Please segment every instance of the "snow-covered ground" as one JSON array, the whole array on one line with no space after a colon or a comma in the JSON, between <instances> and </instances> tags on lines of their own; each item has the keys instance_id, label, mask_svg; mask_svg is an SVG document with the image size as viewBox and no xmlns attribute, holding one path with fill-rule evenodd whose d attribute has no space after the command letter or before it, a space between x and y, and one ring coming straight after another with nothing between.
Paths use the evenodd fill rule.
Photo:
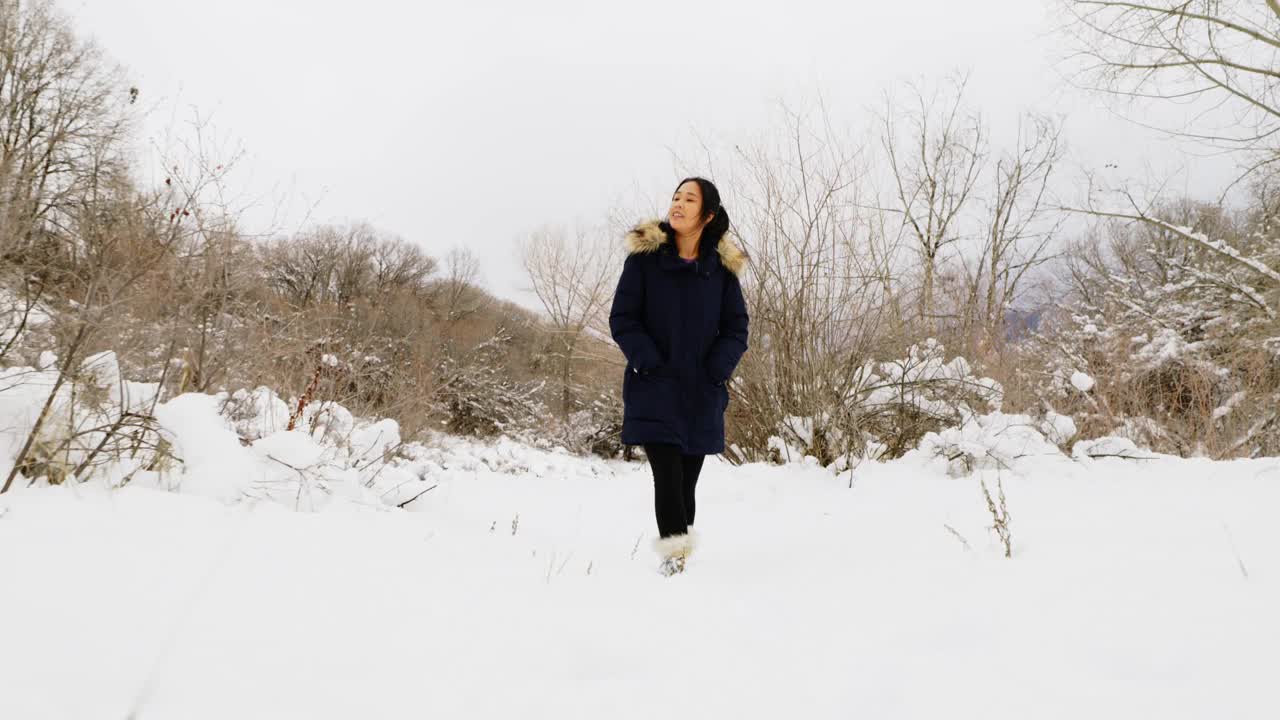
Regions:
<instances>
[{"instance_id":1,"label":"snow-covered ground","mask_svg":"<svg viewBox=\"0 0 1280 720\"><path fill-rule=\"evenodd\" d=\"M908 457L836 474L809 459L784 466L708 463L699 491L699 548L682 576L656 574L652 488L646 465L580 458L503 439L487 444L439 435L426 444L402 444L394 421L359 419L336 404L287 402L264 388L215 396L187 394L156 404L156 385L124 381L112 354L87 358L75 390L64 384L12 492L0 495L0 718L196 719L201 718L972 718L1280 718L1280 458L1218 463L1156 456L1119 437L1077 441L1071 418L971 413L962 425L928 435ZM7 476L57 378L55 358L42 356L38 367L0 369L0 477ZM1004 489L1013 558L990 528ZM106 434L126 408L150 417L125 433Z\"/></svg>"},{"instance_id":2,"label":"snow-covered ground","mask_svg":"<svg viewBox=\"0 0 1280 720\"><path fill-rule=\"evenodd\" d=\"M593 461L501 445L471 448L491 462L449 463L432 490L403 511L374 511L354 502L334 502L306 514L266 500L233 503L133 486L111 491L100 484L23 489L0 497L0 717L7 718L835 718L1280 718L1280 459L1238 461L1029 458L981 474L993 491L998 472L1007 495L1015 557L1004 559L977 476L953 477L923 456L861 466L850 480L815 467L708 464L699 496L700 547L683 576L662 578L647 544L653 533L651 484L645 466Z\"/></svg>"}]
</instances>

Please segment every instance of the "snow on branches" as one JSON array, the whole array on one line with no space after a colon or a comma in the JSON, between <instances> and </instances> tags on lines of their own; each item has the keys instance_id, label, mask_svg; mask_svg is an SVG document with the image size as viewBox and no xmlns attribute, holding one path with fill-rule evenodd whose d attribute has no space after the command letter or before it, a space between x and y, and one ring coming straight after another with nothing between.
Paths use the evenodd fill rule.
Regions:
<instances>
[{"instance_id":1,"label":"snow on branches","mask_svg":"<svg viewBox=\"0 0 1280 720\"><path fill-rule=\"evenodd\" d=\"M1086 211L1103 220L1092 243L1077 249L1068 265L1070 301L1052 328L1038 338L1036 352L1042 372L1036 391L1043 401L1074 416L1088 434L1130 433L1136 442L1180 454L1247 455L1280 450L1280 424L1274 421L1274 409L1280 402L1280 323L1276 319L1280 300L1280 245L1262 217L1232 215L1217 208L1186 203L1152 211L1134 207L1128 212ZM1097 381L1086 388L1073 381L1078 372ZM1248 424L1247 419L1271 415L1272 421Z\"/></svg>"}]
</instances>

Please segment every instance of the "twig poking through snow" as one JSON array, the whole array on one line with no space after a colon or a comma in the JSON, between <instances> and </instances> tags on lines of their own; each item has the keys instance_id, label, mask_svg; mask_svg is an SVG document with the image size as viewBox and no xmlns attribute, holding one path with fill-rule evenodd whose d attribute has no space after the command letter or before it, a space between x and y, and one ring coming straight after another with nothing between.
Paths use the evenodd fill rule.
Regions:
<instances>
[{"instance_id":1,"label":"twig poking through snow","mask_svg":"<svg viewBox=\"0 0 1280 720\"><path fill-rule=\"evenodd\" d=\"M1009 527L1010 517L1000 475L997 473L997 492L998 500L993 498L984 481L979 477L980 484L990 512L993 518L993 525L989 528L996 533L1005 549L1004 557L1012 558L1011 531Z\"/></svg>"},{"instance_id":2,"label":"twig poking through snow","mask_svg":"<svg viewBox=\"0 0 1280 720\"><path fill-rule=\"evenodd\" d=\"M397 508L403 509L407 505L416 500L437 487L438 487L438 483L429 487L418 493L411 498L397 505Z\"/></svg>"},{"instance_id":3,"label":"twig poking through snow","mask_svg":"<svg viewBox=\"0 0 1280 720\"><path fill-rule=\"evenodd\" d=\"M948 524L943 523L944 528L961 543L965 551L971 551L971 547L967 540L954 528Z\"/></svg>"},{"instance_id":4,"label":"twig poking through snow","mask_svg":"<svg viewBox=\"0 0 1280 720\"><path fill-rule=\"evenodd\" d=\"M1249 575L1246 567L1235 544L1234 539L1225 521L1223 521L1222 526L1226 534L1233 554L1244 579L1248 579Z\"/></svg>"},{"instance_id":5,"label":"twig poking through snow","mask_svg":"<svg viewBox=\"0 0 1280 720\"><path fill-rule=\"evenodd\" d=\"M562 574L565 568L573 556L572 552L567 554L557 568L556 563L558 553L553 551L549 560L546 578L546 581L549 585L553 574L558 575Z\"/></svg>"},{"instance_id":6,"label":"twig poking through snow","mask_svg":"<svg viewBox=\"0 0 1280 720\"><path fill-rule=\"evenodd\" d=\"M303 468L298 468L291 464L278 459L268 453L266 457L275 462L296 472L299 477L299 485L295 500L295 511L301 508L301 500L304 490L309 500L314 504L311 495L311 489L308 476Z\"/></svg>"}]
</instances>

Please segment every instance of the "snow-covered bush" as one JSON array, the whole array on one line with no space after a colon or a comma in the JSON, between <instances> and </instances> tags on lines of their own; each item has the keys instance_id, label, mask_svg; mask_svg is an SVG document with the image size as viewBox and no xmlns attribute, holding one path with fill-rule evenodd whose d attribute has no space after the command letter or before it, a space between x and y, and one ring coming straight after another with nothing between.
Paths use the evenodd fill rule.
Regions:
<instances>
[{"instance_id":1,"label":"snow-covered bush","mask_svg":"<svg viewBox=\"0 0 1280 720\"><path fill-rule=\"evenodd\" d=\"M946 362L945 347L932 338L910 348L906 357L892 362L879 363L874 369L868 367L864 372L854 397L859 407L865 429L885 443L890 456L897 456L914 446L924 434L947 427L961 425L981 412L1000 409L1004 393L999 383L974 373L969 362L959 355Z\"/></svg>"},{"instance_id":2,"label":"snow-covered bush","mask_svg":"<svg viewBox=\"0 0 1280 720\"><path fill-rule=\"evenodd\" d=\"M13 367L0 370L0 479L14 473L17 486L96 482L111 488L129 484L208 496L227 502L272 501L300 510L315 510L337 500L378 508L401 506L427 489L427 465L410 460L395 420L362 420L336 402L318 402L307 406L295 430L287 430L289 405L268 388L219 394L186 393L160 403L160 385L124 380L115 353L103 352L90 356L58 386L61 369L51 356L39 367ZM33 437L31 431L42 414L45 420Z\"/></svg>"},{"instance_id":3,"label":"snow-covered bush","mask_svg":"<svg viewBox=\"0 0 1280 720\"><path fill-rule=\"evenodd\" d=\"M214 497L226 502L255 500L277 502L298 510L317 510L337 498L373 508L398 506L423 489L422 473L398 453L401 443L398 426L393 420L352 421L345 434L319 430L277 430L261 434L262 421L231 420L224 413L227 406L224 398L189 392L161 405L156 412L168 436L172 437L174 454L183 461L181 470L155 476L149 479L164 488ZM254 392L267 414L284 403L261 388ZM333 417L351 418L345 408L332 405ZM240 434L238 429L247 429L252 438Z\"/></svg>"},{"instance_id":4,"label":"snow-covered bush","mask_svg":"<svg viewBox=\"0 0 1280 720\"><path fill-rule=\"evenodd\" d=\"M1030 415L994 413L969 417L962 425L926 434L913 454L926 461L944 464L947 474L958 477L986 471L1013 471L1020 461L1038 458L1070 458L1080 461L1102 458L1119 458L1131 460L1150 460L1160 456L1140 447L1127 437L1109 436L1091 440L1079 440L1067 446L1076 432L1070 418L1052 413L1038 421Z\"/></svg>"},{"instance_id":5,"label":"snow-covered bush","mask_svg":"<svg viewBox=\"0 0 1280 720\"><path fill-rule=\"evenodd\" d=\"M945 460L948 474L959 476L983 469L1010 469L1017 460L1029 457L1049 457L1062 455L1060 448L1048 440L1041 430L1046 427L1059 437L1065 429L1065 423L1058 425L1038 423L1026 415L995 413L969 416L961 425L926 434L919 443L918 452L926 457Z\"/></svg>"},{"instance_id":6,"label":"snow-covered bush","mask_svg":"<svg viewBox=\"0 0 1280 720\"><path fill-rule=\"evenodd\" d=\"M483 439L432 432L423 442L406 445L403 452L409 461L420 467L423 475L427 480L450 473L472 473L482 471L542 478L593 477L600 474L607 466L595 460L574 455L564 448L541 449L507 436Z\"/></svg>"},{"instance_id":7,"label":"snow-covered bush","mask_svg":"<svg viewBox=\"0 0 1280 720\"><path fill-rule=\"evenodd\" d=\"M221 404L220 413L230 421L235 431L240 437L250 441L259 439L273 433L287 429L290 413L287 403L278 397L270 388L260 386L252 391L243 389L221 396Z\"/></svg>"},{"instance_id":8,"label":"snow-covered bush","mask_svg":"<svg viewBox=\"0 0 1280 720\"><path fill-rule=\"evenodd\" d=\"M1123 437L1108 436L1091 440L1083 440L1076 443L1072 448L1071 455L1075 458L1093 458L1116 457L1130 459L1150 459L1155 457L1150 451L1141 449L1129 438Z\"/></svg>"},{"instance_id":9,"label":"snow-covered bush","mask_svg":"<svg viewBox=\"0 0 1280 720\"><path fill-rule=\"evenodd\" d=\"M1280 452L1280 269L1280 245L1264 219L1231 215L1214 208L1187 204L1164 208L1160 219L1145 216L1132 225L1112 223L1099 228L1100 238L1076 250L1071 259L1071 301L1033 345L1033 363L1040 371L1033 383L1037 395L1059 411L1071 414L1085 436L1117 435L1154 448L1181 454L1244 455Z\"/></svg>"},{"instance_id":10,"label":"snow-covered bush","mask_svg":"<svg viewBox=\"0 0 1280 720\"><path fill-rule=\"evenodd\" d=\"M167 460L167 446L152 415L158 389L156 385L123 380L115 353L103 352L87 357L63 383L57 383L61 372L53 356L45 357L40 367L13 367L0 370L0 428L0 483L15 467L24 482L42 482L51 484L88 479L110 465L122 477L129 477L140 469Z\"/></svg>"},{"instance_id":11,"label":"snow-covered bush","mask_svg":"<svg viewBox=\"0 0 1280 720\"><path fill-rule=\"evenodd\" d=\"M777 463L798 461L810 456L821 464L841 471L857 460L897 457L914 448L925 434L964 424L981 412L999 409L1003 390L994 380L976 375L968 361L958 356L947 360L945 346L933 339L911 346L903 359L865 364L855 372L845 397L832 399L836 411L807 416L785 416L768 439L764 459Z\"/></svg>"},{"instance_id":12,"label":"snow-covered bush","mask_svg":"<svg viewBox=\"0 0 1280 720\"><path fill-rule=\"evenodd\" d=\"M571 414L567 419L555 423L550 430L539 433L529 433L525 439L535 446L563 447L574 453L582 455L593 455L604 458L616 458L624 453L625 448L621 442L621 430L623 411L621 400L617 393L602 392L587 407Z\"/></svg>"},{"instance_id":13,"label":"snow-covered bush","mask_svg":"<svg viewBox=\"0 0 1280 720\"><path fill-rule=\"evenodd\" d=\"M500 359L507 349L511 337L502 333L475 346L464 358L447 356L442 359L436 396L446 418L442 429L457 434L485 437L537 427L545 417L544 409L537 398L541 383L516 382L502 375Z\"/></svg>"}]
</instances>

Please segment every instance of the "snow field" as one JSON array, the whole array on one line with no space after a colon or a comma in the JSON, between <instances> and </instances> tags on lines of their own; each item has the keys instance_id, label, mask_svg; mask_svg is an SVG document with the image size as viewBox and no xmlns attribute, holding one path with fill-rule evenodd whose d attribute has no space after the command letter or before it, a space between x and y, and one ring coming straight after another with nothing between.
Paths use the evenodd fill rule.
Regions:
<instances>
[{"instance_id":1,"label":"snow field","mask_svg":"<svg viewBox=\"0 0 1280 720\"><path fill-rule=\"evenodd\" d=\"M1236 461L1027 458L965 478L947 476L945 462L917 454L895 462L864 464L849 478L813 468L708 464L699 492L699 549L685 574L668 580L653 572L651 489L646 467L472 445L475 455L506 455L513 465L496 472L481 462L441 474L438 486L404 511L374 512L353 501L332 501L315 513L295 513L267 500L227 505L206 498L131 487L112 491L96 485L30 489L0 498L0 616L6 619L0 656L0 718L122 718L140 704L139 718L653 717L664 712L693 717L1274 718L1280 707L1274 688L1280 644L1280 529L1273 512L1280 498L1280 460ZM1015 557L1007 561L993 535L978 477L994 490L997 473L1008 497Z\"/></svg>"}]
</instances>

